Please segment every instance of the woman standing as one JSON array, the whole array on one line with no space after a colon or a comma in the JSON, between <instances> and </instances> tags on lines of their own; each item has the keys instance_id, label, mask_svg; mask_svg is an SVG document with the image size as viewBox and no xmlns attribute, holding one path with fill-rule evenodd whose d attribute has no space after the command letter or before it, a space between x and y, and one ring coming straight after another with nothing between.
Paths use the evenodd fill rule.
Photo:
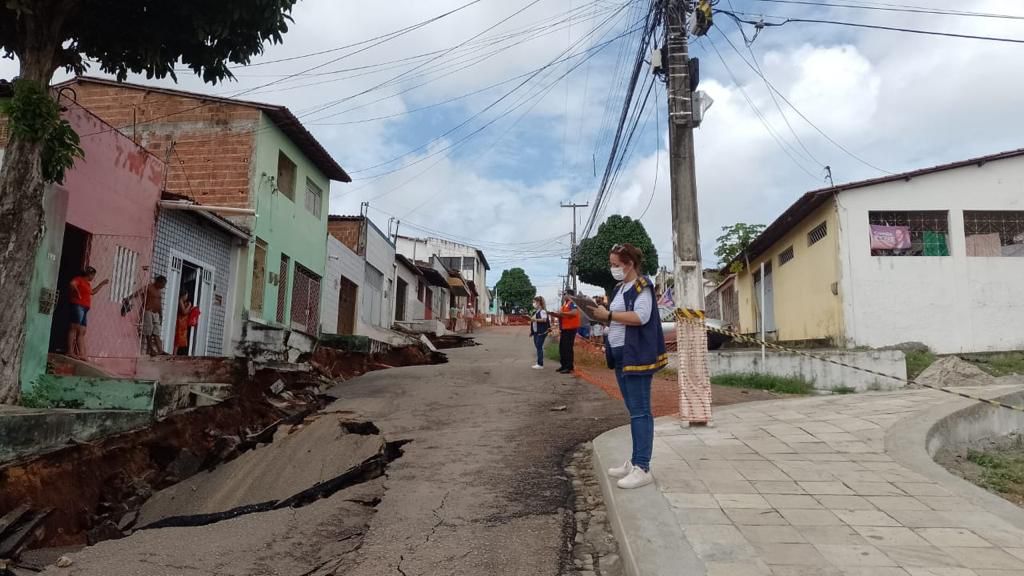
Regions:
<instances>
[{"instance_id":1,"label":"woman standing","mask_svg":"<svg viewBox=\"0 0 1024 576\"><path fill-rule=\"evenodd\" d=\"M651 483L653 479L650 469L654 435L654 421L651 409L651 388L653 375L666 366L668 361L660 319L655 311L654 283L639 272L643 262L643 253L631 244L615 244L609 255L609 263L612 275L619 283L615 290L615 295L609 307L599 306L592 309L591 317L609 324L605 349L609 367L614 368L619 387L629 414L632 440L632 456L622 466L609 469L607 474L618 479L617 485L624 489L638 488Z\"/></svg>"},{"instance_id":2,"label":"woman standing","mask_svg":"<svg viewBox=\"0 0 1024 576\"><path fill-rule=\"evenodd\" d=\"M176 319L174 345L175 354L179 356L189 356L189 339L190 317L194 306L191 304L189 294L185 293L180 296Z\"/></svg>"},{"instance_id":3,"label":"woman standing","mask_svg":"<svg viewBox=\"0 0 1024 576\"><path fill-rule=\"evenodd\" d=\"M532 368L536 370L543 370L544 360L544 346L550 326L545 300L542 296L536 296L533 302L533 308L530 335L536 348L537 362Z\"/></svg>"},{"instance_id":4,"label":"woman standing","mask_svg":"<svg viewBox=\"0 0 1024 576\"><path fill-rule=\"evenodd\" d=\"M87 266L82 272L71 280L69 286L70 321L67 356L81 360L86 360L86 338L88 313L91 307L92 296L97 294L110 280L104 280L93 288L92 283L98 273L94 267Z\"/></svg>"}]
</instances>

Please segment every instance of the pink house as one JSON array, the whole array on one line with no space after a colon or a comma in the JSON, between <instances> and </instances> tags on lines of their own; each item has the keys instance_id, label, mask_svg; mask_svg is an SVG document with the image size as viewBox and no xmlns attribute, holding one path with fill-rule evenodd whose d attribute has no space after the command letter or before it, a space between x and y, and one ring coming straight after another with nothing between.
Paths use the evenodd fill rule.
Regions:
<instances>
[{"instance_id":1,"label":"pink house","mask_svg":"<svg viewBox=\"0 0 1024 576\"><path fill-rule=\"evenodd\" d=\"M110 283L94 296L88 318L86 355L92 363L117 376L133 376L141 353L140 318L141 299L134 300L132 309L122 314L122 301L145 286L149 278L158 206L164 177L165 164L119 131L79 105L62 97L63 116L80 136L84 155L67 174L63 186L52 188L47 199L47 244L55 249L39 258L40 266L50 266L49 274L40 270L44 293L49 283L56 292L47 346L49 352L64 352L70 318L67 300L68 284L85 266L93 266L97 271L96 284L108 278ZM32 337L29 333L26 344L27 354Z\"/></svg>"}]
</instances>

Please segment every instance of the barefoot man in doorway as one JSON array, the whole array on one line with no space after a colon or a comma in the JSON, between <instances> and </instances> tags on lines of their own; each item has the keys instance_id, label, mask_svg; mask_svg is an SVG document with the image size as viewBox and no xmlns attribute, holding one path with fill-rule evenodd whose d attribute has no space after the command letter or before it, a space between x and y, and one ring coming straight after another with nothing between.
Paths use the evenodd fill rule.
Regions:
<instances>
[{"instance_id":1,"label":"barefoot man in doorway","mask_svg":"<svg viewBox=\"0 0 1024 576\"><path fill-rule=\"evenodd\" d=\"M163 291L167 283L166 276L157 276L151 284L146 288L143 313L143 328L142 332L147 348L147 353L152 356L163 355L164 351L160 336L162 324L163 298Z\"/></svg>"}]
</instances>

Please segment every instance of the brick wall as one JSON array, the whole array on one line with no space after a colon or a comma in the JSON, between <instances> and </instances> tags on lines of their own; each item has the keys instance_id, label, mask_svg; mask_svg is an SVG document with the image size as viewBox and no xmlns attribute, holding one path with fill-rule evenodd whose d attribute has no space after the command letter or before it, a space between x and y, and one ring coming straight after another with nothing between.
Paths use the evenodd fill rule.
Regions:
<instances>
[{"instance_id":1,"label":"brick wall","mask_svg":"<svg viewBox=\"0 0 1024 576\"><path fill-rule=\"evenodd\" d=\"M78 102L108 123L116 127L168 163L167 191L191 197L203 204L250 208L250 172L261 111L255 108L235 104L217 103L130 87L110 86L86 81L74 84ZM174 153L169 155L172 143Z\"/></svg>"},{"instance_id":2,"label":"brick wall","mask_svg":"<svg viewBox=\"0 0 1024 576\"><path fill-rule=\"evenodd\" d=\"M358 220L328 220L328 233L340 241L351 250L362 256L364 252L360 247L360 241L362 225L362 221Z\"/></svg>"}]
</instances>

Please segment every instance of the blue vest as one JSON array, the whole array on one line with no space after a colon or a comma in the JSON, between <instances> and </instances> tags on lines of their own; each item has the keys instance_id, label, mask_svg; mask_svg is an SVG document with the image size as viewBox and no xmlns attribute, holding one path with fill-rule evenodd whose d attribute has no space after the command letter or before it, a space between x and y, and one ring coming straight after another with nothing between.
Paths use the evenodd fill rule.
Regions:
<instances>
[{"instance_id":1,"label":"blue vest","mask_svg":"<svg viewBox=\"0 0 1024 576\"><path fill-rule=\"evenodd\" d=\"M651 375L665 368L669 363L653 283L648 277L640 277L635 283L623 292L623 298L627 311L633 311L638 297L644 291L649 291L652 299L652 310L648 322L642 326L626 326L625 345L623 349L623 364L621 368L623 373L633 375ZM612 367L611 353L606 341L606 355Z\"/></svg>"}]
</instances>

